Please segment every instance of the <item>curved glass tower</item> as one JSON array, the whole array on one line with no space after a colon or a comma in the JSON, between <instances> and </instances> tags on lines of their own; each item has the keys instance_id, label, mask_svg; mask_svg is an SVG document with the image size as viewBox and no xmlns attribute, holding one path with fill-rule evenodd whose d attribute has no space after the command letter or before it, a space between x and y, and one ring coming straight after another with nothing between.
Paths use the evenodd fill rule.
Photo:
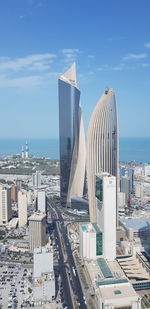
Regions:
<instances>
[{"instance_id":1,"label":"curved glass tower","mask_svg":"<svg viewBox=\"0 0 150 309\"><path fill-rule=\"evenodd\" d=\"M98 102L95 108L91 117L88 130L87 143L87 168L88 186L89 206L90 214L90 218L92 222L96 222L96 209L95 186L95 176L103 172L106 172L118 178L118 162L119 158L118 153L118 125L116 105L115 94L114 90L110 88L106 90Z\"/></svg>"},{"instance_id":2,"label":"curved glass tower","mask_svg":"<svg viewBox=\"0 0 150 309\"><path fill-rule=\"evenodd\" d=\"M78 88L76 74L76 67L75 62L64 74L59 77L58 85L59 89L59 130L60 152L60 190L61 204L65 206L70 206L71 198L75 196L83 197L83 193L85 174L85 137L83 125L82 115L81 108L79 103L80 99L80 91Z\"/></svg>"}]
</instances>

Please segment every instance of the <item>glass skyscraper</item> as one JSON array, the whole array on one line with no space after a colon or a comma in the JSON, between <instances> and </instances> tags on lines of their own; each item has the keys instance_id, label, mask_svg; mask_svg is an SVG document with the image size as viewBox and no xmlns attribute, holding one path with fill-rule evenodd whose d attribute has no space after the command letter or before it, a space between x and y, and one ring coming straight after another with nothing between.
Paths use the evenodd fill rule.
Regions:
<instances>
[{"instance_id":1,"label":"glass skyscraper","mask_svg":"<svg viewBox=\"0 0 150 309\"><path fill-rule=\"evenodd\" d=\"M79 103L80 99L80 91L77 84L76 69L75 62L64 74L59 77L58 85L59 89L59 130L60 152L60 190L61 204L64 206L70 206L71 198L76 196L81 197L83 196L83 192L85 175L85 162L86 158L85 149L85 137L83 125L82 115L81 108Z\"/></svg>"}]
</instances>

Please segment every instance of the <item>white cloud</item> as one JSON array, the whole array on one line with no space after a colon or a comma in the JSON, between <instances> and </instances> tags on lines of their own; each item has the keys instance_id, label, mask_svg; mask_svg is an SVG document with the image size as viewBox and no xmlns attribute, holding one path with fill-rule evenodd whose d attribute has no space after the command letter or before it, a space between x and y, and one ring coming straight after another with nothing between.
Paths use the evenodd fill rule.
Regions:
<instances>
[{"instance_id":1,"label":"white cloud","mask_svg":"<svg viewBox=\"0 0 150 309\"><path fill-rule=\"evenodd\" d=\"M104 71L105 70L106 71L111 70L115 71L119 71L123 70L124 66L123 62L122 64L121 64L117 66L111 66L107 64L103 65L105 66L99 67L95 70L100 71Z\"/></svg>"},{"instance_id":2,"label":"white cloud","mask_svg":"<svg viewBox=\"0 0 150 309\"><path fill-rule=\"evenodd\" d=\"M150 64L146 63L143 63L142 66L145 67L149 67L150 65Z\"/></svg>"},{"instance_id":3,"label":"white cloud","mask_svg":"<svg viewBox=\"0 0 150 309\"><path fill-rule=\"evenodd\" d=\"M104 67L99 67L95 70L99 71L103 71L104 69Z\"/></svg>"},{"instance_id":4,"label":"white cloud","mask_svg":"<svg viewBox=\"0 0 150 309\"><path fill-rule=\"evenodd\" d=\"M90 59L94 59L96 57L93 55L88 55L89 60Z\"/></svg>"},{"instance_id":5,"label":"white cloud","mask_svg":"<svg viewBox=\"0 0 150 309\"><path fill-rule=\"evenodd\" d=\"M146 42L148 43L144 43L146 44L144 45L146 48L150 48L150 42Z\"/></svg>"},{"instance_id":6,"label":"white cloud","mask_svg":"<svg viewBox=\"0 0 150 309\"><path fill-rule=\"evenodd\" d=\"M13 59L8 58L0 57L0 70L1 72L14 71L18 71L23 69L36 70L44 70L48 69L53 60L56 56L55 54L50 54L46 53L48 54L35 54L27 56L23 58L19 58Z\"/></svg>"},{"instance_id":7,"label":"white cloud","mask_svg":"<svg viewBox=\"0 0 150 309\"><path fill-rule=\"evenodd\" d=\"M79 49L63 49L60 51L64 54L69 54L67 53L72 54L80 52L79 51Z\"/></svg>"},{"instance_id":8,"label":"white cloud","mask_svg":"<svg viewBox=\"0 0 150 309\"><path fill-rule=\"evenodd\" d=\"M147 54L145 53L141 53L139 54L129 54L124 57L123 60L131 60L129 59L133 60L132 59L134 60L143 59L147 57Z\"/></svg>"},{"instance_id":9,"label":"white cloud","mask_svg":"<svg viewBox=\"0 0 150 309\"><path fill-rule=\"evenodd\" d=\"M62 49L61 52L62 53L64 57L63 61L67 63L68 63L68 65L73 62L76 61L79 51L80 53L79 49Z\"/></svg>"},{"instance_id":10,"label":"white cloud","mask_svg":"<svg viewBox=\"0 0 150 309\"><path fill-rule=\"evenodd\" d=\"M123 70L124 66L124 64L120 64L120 65L112 67L111 69L115 71L119 71Z\"/></svg>"},{"instance_id":11,"label":"white cloud","mask_svg":"<svg viewBox=\"0 0 150 309\"><path fill-rule=\"evenodd\" d=\"M60 74L60 72L52 72L48 73L45 73L42 75L20 76L22 77L13 77L5 75L0 75L0 89L1 87L14 88L18 88L29 87L38 86L47 83L52 83Z\"/></svg>"},{"instance_id":12,"label":"white cloud","mask_svg":"<svg viewBox=\"0 0 150 309\"><path fill-rule=\"evenodd\" d=\"M42 77L40 76L28 76L24 77L12 78L8 77L0 76L0 87L18 87L35 86L41 84L42 80Z\"/></svg>"}]
</instances>

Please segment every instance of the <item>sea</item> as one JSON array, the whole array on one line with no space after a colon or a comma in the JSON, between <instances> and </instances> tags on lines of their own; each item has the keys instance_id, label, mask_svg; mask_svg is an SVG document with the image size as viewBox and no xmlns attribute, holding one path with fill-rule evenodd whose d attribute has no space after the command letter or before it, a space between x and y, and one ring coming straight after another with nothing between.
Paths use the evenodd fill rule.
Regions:
<instances>
[{"instance_id":1,"label":"sea","mask_svg":"<svg viewBox=\"0 0 150 309\"><path fill-rule=\"evenodd\" d=\"M120 161L128 162L131 161L135 161L141 163L150 163L150 138L120 138L119 147L120 151L120 158L119 156ZM37 157L45 157L55 159L59 159L59 140L57 139L28 139L29 153L29 154L34 156ZM23 145L25 147L26 140L24 139L0 139L0 157L5 157L3 156L10 155L21 154L21 150Z\"/></svg>"}]
</instances>

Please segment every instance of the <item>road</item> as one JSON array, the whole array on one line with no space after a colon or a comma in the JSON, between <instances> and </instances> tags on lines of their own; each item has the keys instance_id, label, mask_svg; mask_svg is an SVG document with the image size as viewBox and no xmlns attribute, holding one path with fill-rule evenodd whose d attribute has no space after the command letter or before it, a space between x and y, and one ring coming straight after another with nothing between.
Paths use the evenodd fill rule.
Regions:
<instances>
[{"instance_id":1,"label":"road","mask_svg":"<svg viewBox=\"0 0 150 309\"><path fill-rule=\"evenodd\" d=\"M87 309L87 307L83 298L83 294L78 274L76 270L76 265L75 265L69 240L67 232L67 228L64 223L64 219L63 218L60 210L59 207L53 204L52 203L50 199L48 199L49 211L53 221L56 222L55 227L55 239L56 245L59 251L59 267L63 285L63 291L66 304L69 309L74 309L75 307L74 306L75 302L78 303L78 307L81 309Z\"/></svg>"}]
</instances>

